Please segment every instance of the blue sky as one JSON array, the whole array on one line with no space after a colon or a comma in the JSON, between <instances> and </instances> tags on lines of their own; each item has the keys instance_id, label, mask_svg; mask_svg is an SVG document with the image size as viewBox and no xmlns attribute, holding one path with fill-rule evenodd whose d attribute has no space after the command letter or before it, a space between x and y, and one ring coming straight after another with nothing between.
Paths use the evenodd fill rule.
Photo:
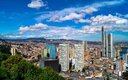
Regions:
<instances>
[{"instance_id":1,"label":"blue sky","mask_svg":"<svg viewBox=\"0 0 128 80\"><path fill-rule=\"evenodd\" d=\"M115 41L128 41L128 1L126 0L0 0L0 28L0 37L3 38L24 38L37 37L41 37L53 39L69 39L84 40L97 41L101 40L101 27L104 26L107 34L112 33L114 38L112 39Z\"/></svg>"}]
</instances>

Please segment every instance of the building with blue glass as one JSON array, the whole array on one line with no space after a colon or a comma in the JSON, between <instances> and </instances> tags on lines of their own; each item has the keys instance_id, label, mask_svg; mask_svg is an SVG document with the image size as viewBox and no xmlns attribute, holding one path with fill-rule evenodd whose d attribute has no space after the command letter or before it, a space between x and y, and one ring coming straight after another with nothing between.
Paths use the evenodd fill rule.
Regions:
<instances>
[{"instance_id":1,"label":"building with blue glass","mask_svg":"<svg viewBox=\"0 0 128 80\"><path fill-rule=\"evenodd\" d=\"M128 63L127 55L128 51L128 47L122 47L120 53L120 55L123 59L125 63Z\"/></svg>"}]
</instances>

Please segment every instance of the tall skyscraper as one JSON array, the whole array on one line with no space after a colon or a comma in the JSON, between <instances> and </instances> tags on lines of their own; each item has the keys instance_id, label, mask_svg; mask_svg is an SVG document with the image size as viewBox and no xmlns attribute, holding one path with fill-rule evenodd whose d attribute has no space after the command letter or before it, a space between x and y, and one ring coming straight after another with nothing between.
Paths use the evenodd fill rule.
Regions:
<instances>
[{"instance_id":1,"label":"tall skyscraper","mask_svg":"<svg viewBox=\"0 0 128 80\"><path fill-rule=\"evenodd\" d=\"M105 36L104 27L102 27L102 57L105 57Z\"/></svg>"},{"instance_id":2,"label":"tall skyscraper","mask_svg":"<svg viewBox=\"0 0 128 80\"><path fill-rule=\"evenodd\" d=\"M74 45L75 47L75 70L78 71L80 70L81 72L84 66L84 44L76 44Z\"/></svg>"},{"instance_id":3,"label":"tall skyscraper","mask_svg":"<svg viewBox=\"0 0 128 80\"><path fill-rule=\"evenodd\" d=\"M127 61L126 60L128 66L128 64L128 53L126 57L127 57L126 59Z\"/></svg>"},{"instance_id":4,"label":"tall skyscraper","mask_svg":"<svg viewBox=\"0 0 128 80\"><path fill-rule=\"evenodd\" d=\"M109 58L113 58L114 57L113 48L113 44L112 33L108 35L108 56Z\"/></svg>"},{"instance_id":5,"label":"tall skyscraper","mask_svg":"<svg viewBox=\"0 0 128 80\"><path fill-rule=\"evenodd\" d=\"M60 55L59 56L59 63L61 66L61 71L65 71L69 70L69 44L59 44Z\"/></svg>"},{"instance_id":6,"label":"tall skyscraper","mask_svg":"<svg viewBox=\"0 0 128 80\"><path fill-rule=\"evenodd\" d=\"M108 39L106 33L105 34L105 57L108 57Z\"/></svg>"}]
</instances>

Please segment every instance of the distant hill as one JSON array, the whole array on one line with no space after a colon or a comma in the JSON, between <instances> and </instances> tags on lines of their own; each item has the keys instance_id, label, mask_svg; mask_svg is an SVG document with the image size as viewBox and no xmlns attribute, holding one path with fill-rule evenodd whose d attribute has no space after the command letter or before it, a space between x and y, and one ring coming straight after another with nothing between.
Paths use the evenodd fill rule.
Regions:
<instances>
[{"instance_id":1,"label":"distant hill","mask_svg":"<svg viewBox=\"0 0 128 80\"><path fill-rule=\"evenodd\" d=\"M24 42L28 42L29 41L36 42L40 42L53 43L64 43L62 42L66 43L71 42L72 43L73 42L74 43L78 43L82 41L83 40L79 40L67 39L52 39L38 38L27 38L23 39L0 39L0 42L5 43L7 43L9 41ZM101 45L101 41L88 41L86 42L90 45ZM124 41L120 42L114 42L114 45L121 44L127 44L128 46L128 42L122 42Z\"/></svg>"},{"instance_id":2,"label":"distant hill","mask_svg":"<svg viewBox=\"0 0 128 80\"><path fill-rule=\"evenodd\" d=\"M44 38L27 38L23 39L6 39L4 40L11 41L20 41L24 42L29 41L43 41L47 39Z\"/></svg>"},{"instance_id":3,"label":"distant hill","mask_svg":"<svg viewBox=\"0 0 128 80\"><path fill-rule=\"evenodd\" d=\"M0 44L6 44L7 43L6 40L2 39L0 39Z\"/></svg>"}]
</instances>

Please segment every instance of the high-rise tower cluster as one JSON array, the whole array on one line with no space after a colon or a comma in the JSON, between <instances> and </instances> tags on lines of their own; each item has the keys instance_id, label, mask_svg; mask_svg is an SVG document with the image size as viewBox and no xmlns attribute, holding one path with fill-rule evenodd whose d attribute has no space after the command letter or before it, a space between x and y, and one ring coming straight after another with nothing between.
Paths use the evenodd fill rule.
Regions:
<instances>
[{"instance_id":1,"label":"high-rise tower cluster","mask_svg":"<svg viewBox=\"0 0 128 80\"><path fill-rule=\"evenodd\" d=\"M61 70L64 71L68 71L69 69L75 71L82 71L82 70L84 66L84 49L86 45L84 44L75 44L71 46L70 44L59 44L59 49L61 54L59 56L59 62L61 65Z\"/></svg>"},{"instance_id":2,"label":"high-rise tower cluster","mask_svg":"<svg viewBox=\"0 0 128 80\"><path fill-rule=\"evenodd\" d=\"M101 32L102 30L102 57L114 58L112 57L114 57L113 48L113 42L112 33L108 34L108 36L107 36L105 31L104 28L103 26Z\"/></svg>"}]
</instances>

